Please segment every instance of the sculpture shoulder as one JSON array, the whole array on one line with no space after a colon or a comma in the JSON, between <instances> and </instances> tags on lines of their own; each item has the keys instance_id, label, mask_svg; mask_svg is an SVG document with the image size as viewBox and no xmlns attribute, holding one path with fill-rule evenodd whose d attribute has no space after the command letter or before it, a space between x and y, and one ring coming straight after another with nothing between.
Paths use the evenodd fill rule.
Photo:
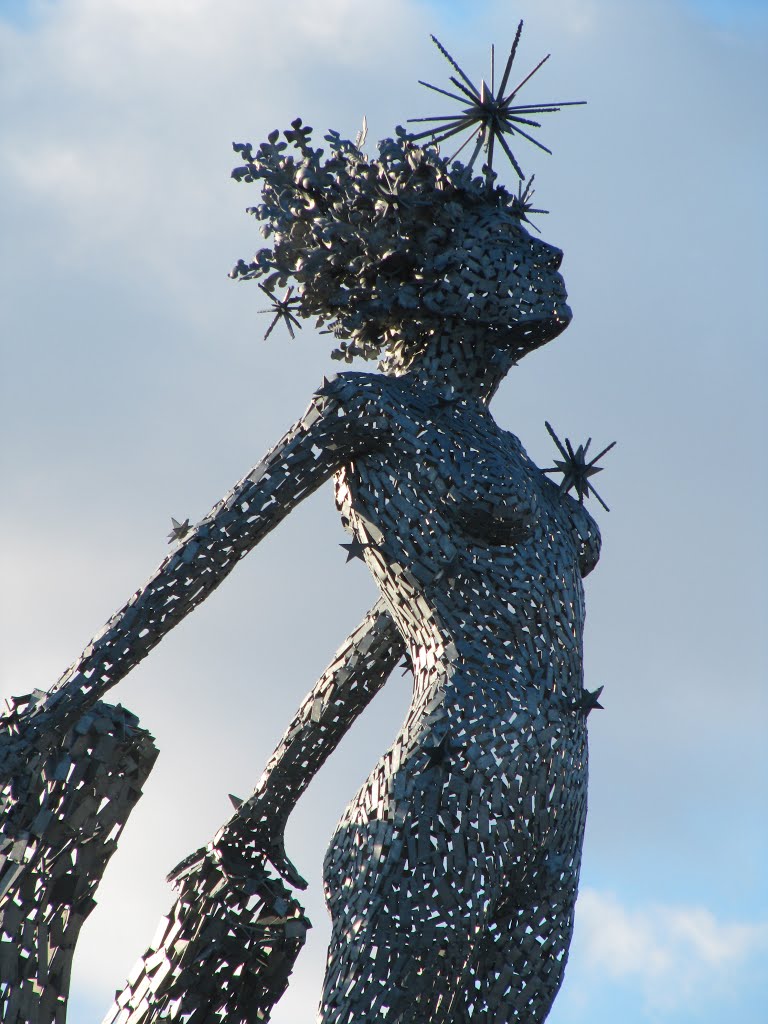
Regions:
<instances>
[{"instance_id":1,"label":"sculpture shoulder","mask_svg":"<svg viewBox=\"0 0 768 1024\"><path fill-rule=\"evenodd\" d=\"M384 374L348 371L325 380L315 394L315 399L323 399L327 405L334 407L338 416L343 419L348 429L370 438L385 439L391 435L404 404L403 387L399 381Z\"/></svg>"},{"instance_id":2,"label":"sculpture shoulder","mask_svg":"<svg viewBox=\"0 0 768 1024\"><path fill-rule=\"evenodd\" d=\"M326 378L316 394L336 401L345 406L356 407L371 403L389 402L396 400L402 388L398 380L381 373L357 371L348 371Z\"/></svg>"}]
</instances>

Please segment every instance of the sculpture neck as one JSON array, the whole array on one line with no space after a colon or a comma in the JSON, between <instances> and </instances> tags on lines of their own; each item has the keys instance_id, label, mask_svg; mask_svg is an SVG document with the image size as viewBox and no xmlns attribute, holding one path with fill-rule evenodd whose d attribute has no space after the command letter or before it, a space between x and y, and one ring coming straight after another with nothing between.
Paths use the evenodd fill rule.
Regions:
<instances>
[{"instance_id":1,"label":"sculpture neck","mask_svg":"<svg viewBox=\"0 0 768 1024\"><path fill-rule=\"evenodd\" d=\"M514 350L501 348L491 332L480 327L462 325L457 328L445 329L430 336L425 346L415 354L409 353L404 346L392 345L382 364L384 371L393 376L405 376L431 387L447 391L459 397L468 398L488 404L511 367L515 365Z\"/></svg>"}]
</instances>

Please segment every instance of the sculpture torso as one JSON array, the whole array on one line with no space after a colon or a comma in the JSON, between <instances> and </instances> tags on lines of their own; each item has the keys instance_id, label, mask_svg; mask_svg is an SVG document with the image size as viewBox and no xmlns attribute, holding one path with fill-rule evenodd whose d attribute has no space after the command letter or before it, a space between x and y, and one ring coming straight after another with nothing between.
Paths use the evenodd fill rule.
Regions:
<instances>
[{"instance_id":1,"label":"sculpture torso","mask_svg":"<svg viewBox=\"0 0 768 1024\"><path fill-rule=\"evenodd\" d=\"M338 471L335 496L344 520L364 547L364 557L410 650L414 673L414 696L401 731L343 816L326 859L326 892L333 915L344 916L356 875L348 851L360 848L361 865L377 840L394 846L407 839L410 820L428 822L432 843L446 844L451 884L462 885L462 842L482 851L486 914L496 914L511 892L526 891L526 899L551 898L559 891L576 892L586 808L587 756L586 720L577 703L582 690L583 576L596 565L600 541L597 525L578 502L563 494L530 460L516 437L498 427L484 403L471 399L449 402L439 390L405 378L350 373L339 378L337 393L375 426L381 446ZM434 808L426 811L416 794L434 792ZM474 809L472 793L485 794Z\"/></svg>"},{"instance_id":2,"label":"sculpture torso","mask_svg":"<svg viewBox=\"0 0 768 1024\"><path fill-rule=\"evenodd\" d=\"M581 685L583 602L581 579L598 561L600 537L596 524L580 504L560 491L530 460L516 437L498 427L484 404L473 400L444 400L440 392L404 378L349 373L345 378L361 378L368 402L374 401L380 429L382 417L392 437L386 448L356 460L337 475L337 501L343 516L365 548L365 558L412 653L419 695L429 696L429 682L449 668L470 670L498 689L500 697L519 683L527 686L548 672L548 689L570 702Z\"/></svg>"}]
</instances>

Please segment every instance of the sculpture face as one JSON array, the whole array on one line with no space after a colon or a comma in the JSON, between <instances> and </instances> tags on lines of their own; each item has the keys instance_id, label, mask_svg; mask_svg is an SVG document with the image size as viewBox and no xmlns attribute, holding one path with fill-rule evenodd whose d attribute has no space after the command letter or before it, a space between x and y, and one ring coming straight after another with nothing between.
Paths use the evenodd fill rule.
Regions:
<instances>
[{"instance_id":1,"label":"sculpture face","mask_svg":"<svg viewBox=\"0 0 768 1024\"><path fill-rule=\"evenodd\" d=\"M559 271L563 251L531 236L516 217L504 210L491 206L459 207L457 203L457 217L445 246L444 255L433 261L433 266L442 270L425 289L423 304L426 311L444 318L461 320L464 324L497 330L520 346L520 356L557 336L570 322L572 314L567 302L565 283ZM527 336L531 344L524 344Z\"/></svg>"},{"instance_id":2,"label":"sculpture face","mask_svg":"<svg viewBox=\"0 0 768 1024\"><path fill-rule=\"evenodd\" d=\"M563 281L557 271L562 253L530 236L520 219L531 208L529 187L518 197L499 188L493 191L458 162L451 164L430 147L422 151L404 136L380 141L378 158L370 159L356 145L330 133L330 157L309 145L311 130L297 121L281 143L276 133L255 152L249 143L235 146L247 162L232 173L241 181L264 181L261 205L252 208L273 244L258 251L252 262L239 261L231 276L256 280L272 299L275 316L298 326L297 316L318 318L341 342L333 357L350 362L356 356L402 365L415 358L435 334L458 328L466 340L472 325L494 333L497 344L510 346L515 360L559 334L571 319ZM286 300L276 301L274 287L288 287L289 279L295 282ZM301 157L285 153L290 142Z\"/></svg>"}]
</instances>

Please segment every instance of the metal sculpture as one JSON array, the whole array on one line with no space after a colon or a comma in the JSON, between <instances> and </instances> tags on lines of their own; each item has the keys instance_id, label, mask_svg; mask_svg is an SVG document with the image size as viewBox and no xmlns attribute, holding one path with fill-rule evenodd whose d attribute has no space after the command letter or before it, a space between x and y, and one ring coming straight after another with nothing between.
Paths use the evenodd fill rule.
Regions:
<instances>
[{"instance_id":1,"label":"metal sculpture","mask_svg":"<svg viewBox=\"0 0 768 1024\"><path fill-rule=\"evenodd\" d=\"M5 1024L65 1023L72 960L81 926L95 906L94 894L128 817L158 754L152 737L138 726L137 718L123 708L96 702L52 743L18 743L23 754L6 762L0 795L0 1020ZM45 700L45 693L37 692L13 700L4 718L3 748L6 754L18 738L18 729Z\"/></svg>"},{"instance_id":2,"label":"metal sculpture","mask_svg":"<svg viewBox=\"0 0 768 1024\"><path fill-rule=\"evenodd\" d=\"M336 359L381 357L380 373L346 372L322 384L303 417L198 525L173 521L171 553L50 692L24 711L2 752L6 774L65 748L89 709L225 578L238 561L305 497L332 476L343 524L352 534L347 556L365 559L382 597L343 646L299 709L255 790L211 841L171 873L178 898L106 1018L110 1023L265 1021L284 988L309 924L290 888L305 886L282 845L285 822L301 792L404 653L413 674L413 699L403 727L346 810L329 846L323 875L333 928L319 1018L325 1024L361 1022L537 1022L545 1019L562 979L573 923L586 809L588 713L601 704L582 679L583 578L597 564L601 536L583 505L598 461L558 439L560 487L529 459L517 438L496 425L487 405L509 369L523 356L558 336L571 320L557 249L531 236L524 226L532 209L530 184L515 194L498 185L492 163L495 138L523 177L503 135L520 130L523 114L554 109L553 104L511 107L517 89L503 95L520 38L519 29L498 91L476 88L443 49L462 80L451 81L474 105L448 127L448 135L478 124L474 157L464 167L403 130L380 143L376 159L331 131L327 159L301 120L254 149L239 143L238 180L263 182L262 202L253 209L273 243L232 276L258 280L272 302L268 335L281 320L292 334L301 317L314 317L340 340ZM114 766L125 774L137 758L114 746ZM471 164L484 145L487 159L482 176L473 176ZM1 1021L55 1019L6 1011Z\"/></svg>"}]
</instances>

